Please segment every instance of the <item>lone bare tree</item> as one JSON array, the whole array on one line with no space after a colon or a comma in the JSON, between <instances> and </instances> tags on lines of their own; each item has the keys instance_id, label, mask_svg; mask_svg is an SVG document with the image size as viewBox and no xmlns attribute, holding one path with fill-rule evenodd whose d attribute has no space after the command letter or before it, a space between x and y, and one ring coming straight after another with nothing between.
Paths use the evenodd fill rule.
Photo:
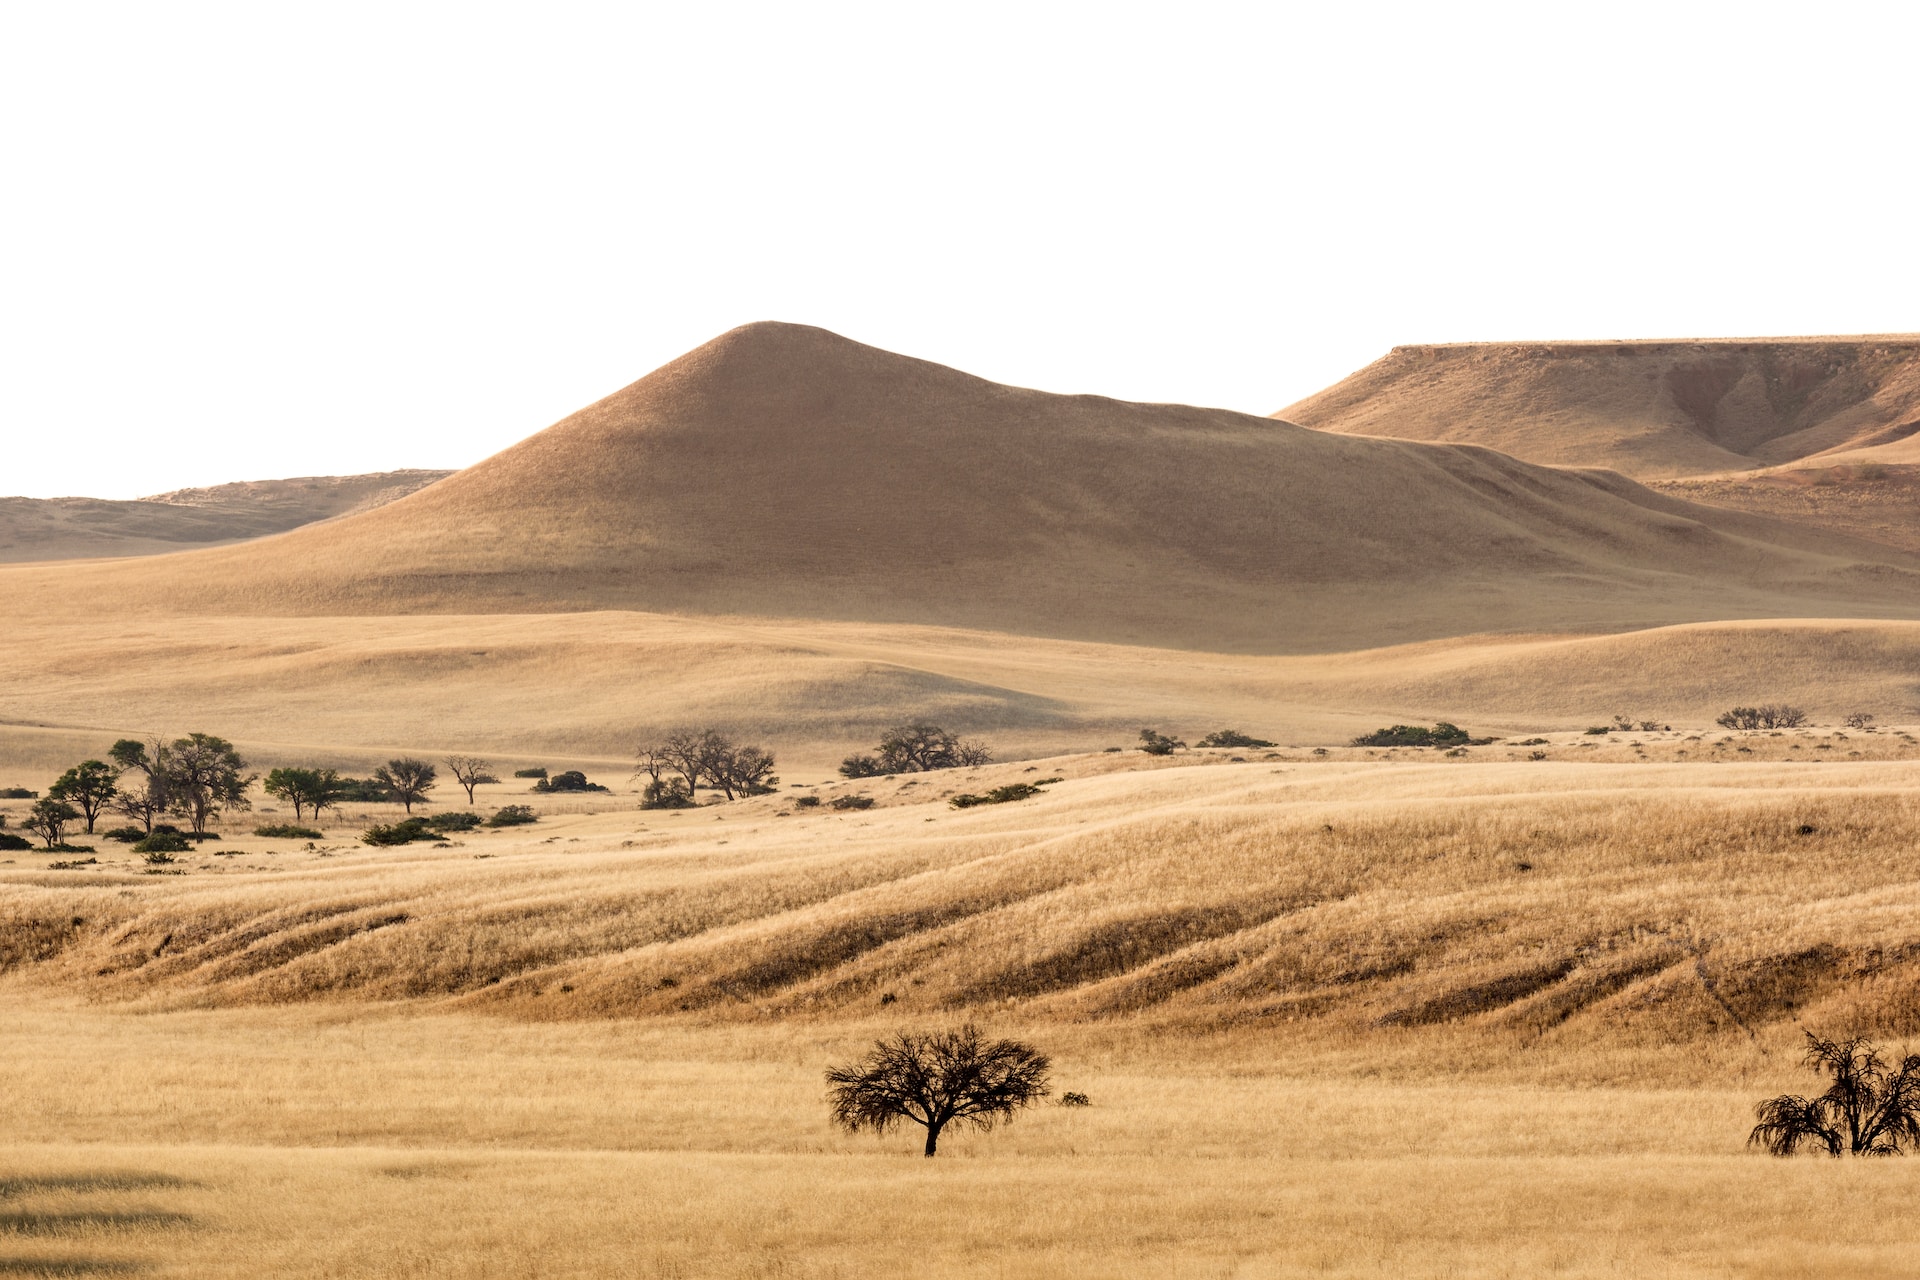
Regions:
<instances>
[{"instance_id":1,"label":"lone bare tree","mask_svg":"<svg viewBox=\"0 0 1920 1280\"><path fill-rule=\"evenodd\" d=\"M1784 1094L1757 1105L1755 1125L1747 1144L1761 1146L1776 1156L1791 1156L1803 1146L1823 1150L1830 1156L1900 1154L1904 1145L1920 1143L1920 1055L1906 1054L1895 1069L1890 1069L1872 1043L1861 1036L1838 1042L1807 1033L1806 1067L1831 1076L1832 1085L1816 1099Z\"/></svg>"},{"instance_id":2,"label":"lone bare tree","mask_svg":"<svg viewBox=\"0 0 1920 1280\"><path fill-rule=\"evenodd\" d=\"M487 762L477 757L467 756L451 756L445 759L445 763L458 784L466 791L470 806L475 802L474 793L478 785L499 783L500 779L491 773Z\"/></svg>"},{"instance_id":3,"label":"lone bare tree","mask_svg":"<svg viewBox=\"0 0 1920 1280\"><path fill-rule=\"evenodd\" d=\"M435 787L436 771L431 763L408 757L391 760L374 771L373 778L396 801L402 803L405 811L410 815L413 803L427 803L426 793Z\"/></svg>"},{"instance_id":4,"label":"lone bare tree","mask_svg":"<svg viewBox=\"0 0 1920 1280\"><path fill-rule=\"evenodd\" d=\"M924 1156L934 1157L940 1132L951 1122L989 1130L1049 1093L1049 1059L1030 1046L1011 1040L984 1041L971 1023L957 1031L926 1034L903 1033L876 1043L873 1051L857 1063L830 1069L826 1074L834 1122L855 1134L865 1128L882 1135L905 1120L926 1128Z\"/></svg>"}]
</instances>

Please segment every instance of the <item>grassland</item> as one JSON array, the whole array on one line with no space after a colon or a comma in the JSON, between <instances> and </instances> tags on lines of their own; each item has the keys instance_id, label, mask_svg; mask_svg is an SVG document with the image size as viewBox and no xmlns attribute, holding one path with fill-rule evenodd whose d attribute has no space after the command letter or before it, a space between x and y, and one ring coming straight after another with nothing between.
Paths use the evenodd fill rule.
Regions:
<instances>
[{"instance_id":1,"label":"grassland","mask_svg":"<svg viewBox=\"0 0 1920 1280\"><path fill-rule=\"evenodd\" d=\"M240 829L164 876L115 854L74 872L23 854L0 867L7 972L1 980L0 1263L18 1274L301 1275L1641 1275L1902 1275L1920 1235L1904 1208L1920 1185L1907 1162L1774 1161L1742 1149L1753 1099L1807 1082L1794 1064L1799 1029L1862 1030L1894 1042L1920 1033L1916 770L1905 735L1672 734L1587 748L1560 734L1538 762L1502 744L1451 760L1428 753L1213 753L1165 762L1100 754L807 789L872 795L867 812L795 811L789 794L675 815L638 813L622 794L554 805L536 826L403 850L259 840ZM827 1128L819 1071L883 1030L964 1019L1041 1043L1092 1108L1043 1107L997 1135L959 1137L928 1163L910 1140L847 1139ZM1018 780L1039 769L1066 779L1022 804L955 812L940 793Z\"/></svg>"}]
</instances>

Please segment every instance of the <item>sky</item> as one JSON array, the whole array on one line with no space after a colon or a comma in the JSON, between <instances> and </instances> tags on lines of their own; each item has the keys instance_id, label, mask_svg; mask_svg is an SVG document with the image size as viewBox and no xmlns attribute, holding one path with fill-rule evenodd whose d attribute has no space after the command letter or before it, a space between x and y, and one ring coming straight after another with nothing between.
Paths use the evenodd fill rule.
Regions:
<instances>
[{"instance_id":1,"label":"sky","mask_svg":"<svg viewBox=\"0 0 1920 1280\"><path fill-rule=\"evenodd\" d=\"M221 481L473 464L735 325L762 319L802 322L1015 385L1271 413L1408 342L1920 331L1912 50L1920 46L1920 9L1887 5L922 4L120 4L21 0L0 12L0 494L130 497Z\"/></svg>"}]
</instances>

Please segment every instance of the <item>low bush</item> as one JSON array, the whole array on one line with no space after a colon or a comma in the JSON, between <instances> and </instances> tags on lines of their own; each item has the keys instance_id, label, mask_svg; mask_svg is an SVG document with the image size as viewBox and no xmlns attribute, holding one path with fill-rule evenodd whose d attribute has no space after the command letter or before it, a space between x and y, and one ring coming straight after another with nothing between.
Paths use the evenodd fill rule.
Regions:
<instances>
[{"instance_id":1,"label":"low bush","mask_svg":"<svg viewBox=\"0 0 1920 1280\"><path fill-rule=\"evenodd\" d=\"M1090 1099L1087 1094L1075 1091L1066 1091L1061 1095L1059 1105L1066 1107L1085 1107L1090 1106Z\"/></svg>"},{"instance_id":2,"label":"low bush","mask_svg":"<svg viewBox=\"0 0 1920 1280\"><path fill-rule=\"evenodd\" d=\"M121 843L134 843L144 838L147 833L140 827L128 825L114 828L102 833L103 838Z\"/></svg>"},{"instance_id":3,"label":"low bush","mask_svg":"<svg viewBox=\"0 0 1920 1280\"><path fill-rule=\"evenodd\" d=\"M1807 724L1807 714L1800 708L1784 704L1766 704L1756 707L1735 707L1716 718L1716 723L1726 728L1741 730L1767 730L1796 728Z\"/></svg>"},{"instance_id":4,"label":"low bush","mask_svg":"<svg viewBox=\"0 0 1920 1280\"><path fill-rule=\"evenodd\" d=\"M1856 712L1847 714L1843 721L1847 728L1858 730L1868 729L1875 722L1875 717L1872 713Z\"/></svg>"},{"instance_id":5,"label":"low bush","mask_svg":"<svg viewBox=\"0 0 1920 1280\"><path fill-rule=\"evenodd\" d=\"M30 789L15 787L0 788L0 799L38 799L38 793Z\"/></svg>"},{"instance_id":6,"label":"low bush","mask_svg":"<svg viewBox=\"0 0 1920 1280\"><path fill-rule=\"evenodd\" d=\"M795 797L792 802L794 809L818 807L823 803L818 795L804 795Z\"/></svg>"},{"instance_id":7,"label":"low bush","mask_svg":"<svg viewBox=\"0 0 1920 1280\"><path fill-rule=\"evenodd\" d=\"M146 835L139 841L132 845L132 852L146 854L160 853L165 854L190 851L194 846L182 833L157 828L151 833Z\"/></svg>"},{"instance_id":8,"label":"low bush","mask_svg":"<svg viewBox=\"0 0 1920 1280\"><path fill-rule=\"evenodd\" d=\"M697 807L683 778L651 779L643 789L640 808L644 810L667 810Z\"/></svg>"},{"instance_id":9,"label":"low bush","mask_svg":"<svg viewBox=\"0 0 1920 1280\"><path fill-rule=\"evenodd\" d=\"M548 776L547 771L543 766L514 771L512 776L518 779L544 779Z\"/></svg>"},{"instance_id":10,"label":"low bush","mask_svg":"<svg viewBox=\"0 0 1920 1280\"><path fill-rule=\"evenodd\" d=\"M22 837L6 832L0 832L0 851L24 851L34 848L32 842Z\"/></svg>"},{"instance_id":11,"label":"low bush","mask_svg":"<svg viewBox=\"0 0 1920 1280\"><path fill-rule=\"evenodd\" d=\"M498 828L535 823L539 817L529 806L515 804L505 806L495 812L485 823L486 827Z\"/></svg>"},{"instance_id":12,"label":"low bush","mask_svg":"<svg viewBox=\"0 0 1920 1280\"><path fill-rule=\"evenodd\" d=\"M1607 735L1614 731L1613 727L1607 726L1598 726L1594 727L1589 727L1584 730L1584 734L1588 736L1602 736Z\"/></svg>"},{"instance_id":13,"label":"low bush","mask_svg":"<svg viewBox=\"0 0 1920 1280\"><path fill-rule=\"evenodd\" d=\"M73 844L65 842L60 842L49 847L44 851L54 853L86 853L90 854L96 852L95 846Z\"/></svg>"},{"instance_id":14,"label":"low bush","mask_svg":"<svg viewBox=\"0 0 1920 1280\"><path fill-rule=\"evenodd\" d=\"M1232 729L1222 729L1209 734L1195 745L1202 748L1272 748L1276 743L1252 737Z\"/></svg>"},{"instance_id":15,"label":"low bush","mask_svg":"<svg viewBox=\"0 0 1920 1280\"><path fill-rule=\"evenodd\" d=\"M389 789L378 781L345 777L338 780L338 800L357 803L382 803L393 799Z\"/></svg>"},{"instance_id":16,"label":"low bush","mask_svg":"<svg viewBox=\"0 0 1920 1280\"><path fill-rule=\"evenodd\" d=\"M1484 745L1494 740L1490 738L1475 739L1465 730L1449 722L1439 722L1430 729L1422 726L1396 725L1353 739L1352 745L1362 747L1448 747L1467 745Z\"/></svg>"},{"instance_id":17,"label":"low bush","mask_svg":"<svg viewBox=\"0 0 1920 1280\"><path fill-rule=\"evenodd\" d=\"M835 798L830 804L831 808L844 811L851 810L866 810L872 808L875 802L872 797L861 795L844 795Z\"/></svg>"},{"instance_id":18,"label":"low bush","mask_svg":"<svg viewBox=\"0 0 1920 1280\"><path fill-rule=\"evenodd\" d=\"M413 817L394 824L372 826L361 834L361 842L373 846L395 846L417 841L432 841L440 838L440 834L429 827L425 817Z\"/></svg>"},{"instance_id":19,"label":"low bush","mask_svg":"<svg viewBox=\"0 0 1920 1280\"><path fill-rule=\"evenodd\" d=\"M566 771L548 778L544 778L534 784L531 790L538 793L565 792L571 793L586 792L609 792L606 786L591 783L581 771Z\"/></svg>"},{"instance_id":20,"label":"low bush","mask_svg":"<svg viewBox=\"0 0 1920 1280\"><path fill-rule=\"evenodd\" d=\"M289 824L271 824L256 828L252 834L262 838L315 840L324 838L324 833L319 830L307 827Z\"/></svg>"},{"instance_id":21,"label":"low bush","mask_svg":"<svg viewBox=\"0 0 1920 1280\"><path fill-rule=\"evenodd\" d=\"M483 824L483 820L479 815L469 812L448 812L429 817L425 820L428 827L437 832L447 833L467 831L478 828Z\"/></svg>"},{"instance_id":22,"label":"low bush","mask_svg":"<svg viewBox=\"0 0 1920 1280\"><path fill-rule=\"evenodd\" d=\"M1176 749L1183 749L1187 746L1185 742L1160 733L1156 730L1149 728L1143 728L1138 735L1141 743L1140 750L1152 756L1164 756L1172 754Z\"/></svg>"},{"instance_id":23,"label":"low bush","mask_svg":"<svg viewBox=\"0 0 1920 1280\"><path fill-rule=\"evenodd\" d=\"M1040 794L1043 787L1061 779L1042 779L1032 783L1018 782L996 787L983 794L963 794L952 797L949 802L952 807L965 808L1018 801Z\"/></svg>"},{"instance_id":24,"label":"low bush","mask_svg":"<svg viewBox=\"0 0 1920 1280\"><path fill-rule=\"evenodd\" d=\"M56 861L49 864L49 869L58 870L80 869L89 866L98 865L98 858L88 857L83 859Z\"/></svg>"}]
</instances>

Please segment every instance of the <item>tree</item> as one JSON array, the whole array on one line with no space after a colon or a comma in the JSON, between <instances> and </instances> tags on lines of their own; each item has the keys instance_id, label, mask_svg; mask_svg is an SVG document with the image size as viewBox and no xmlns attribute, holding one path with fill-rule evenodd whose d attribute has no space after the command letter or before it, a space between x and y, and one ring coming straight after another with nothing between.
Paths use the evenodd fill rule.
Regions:
<instances>
[{"instance_id":1,"label":"tree","mask_svg":"<svg viewBox=\"0 0 1920 1280\"><path fill-rule=\"evenodd\" d=\"M1847 728L1858 730L1864 730L1872 726L1876 716L1870 713L1854 712L1847 715L1843 721Z\"/></svg>"},{"instance_id":2,"label":"tree","mask_svg":"<svg viewBox=\"0 0 1920 1280\"><path fill-rule=\"evenodd\" d=\"M373 778L394 801L401 803L409 816L414 803L427 803L426 792L435 787L436 771L432 764L408 757L391 760L374 771Z\"/></svg>"},{"instance_id":3,"label":"tree","mask_svg":"<svg viewBox=\"0 0 1920 1280\"><path fill-rule=\"evenodd\" d=\"M1177 749L1183 749L1188 745L1184 742L1162 734L1152 728L1143 728L1140 732L1141 750L1149 755L1158 756L1170 755Z\"/></svg>"},{"instance_id":4,"label":"tree","mask_svg":"<svg viewBox=\"0 0 1920 1280\"><path fill-rule=\"evenodd\" d=\"M722 791L729 801L745 795L767 794L773 790L775 760L770 752L755 746L734 746L731 741L720 735L712 735L701 763L703 775L714 788Z\"/></svg>"},{"instance_id":5,"label":"tree","mask_svg":"<svg viewBox=\"0 0 1920 1280\"><path fill-rule=\"evenodd\" d=\"M99 760L89 760L69 769L49 787L47 794L50 799L67 802L76 807L84 818L86 834L93 834L97 818L108 806L118 793L119 770Z\"/></svg>"},{"instance_id":6,"label":"tree","mask_svg":"<svg viewBox=\"0 0 1920 1280\"><path fill-rule=\"evenodd\" d=\"M992 751L982 742L962 739L935 724L913 723L888 730L883 736L875 755L850 755L840 766L841 775L852 778L983 765L992 761Z\"/></svg>"},{"instance_id":7,"label":"tree","mask_svg":"<svg viewBox=\"0 0 1920 1280\"><path fill-rule=\"evenodd\" d=\"M204 837L209 819L227 809L245 810L251 807L245 793L257 775L241 775L246 765L230 742L210 734L192 733L167 746L160 762L171 810L188 818L195 837Z\"/></svg>"},{"instance_id":8,"label":"tree","mask_svg":"<svg viewBox=\"0 0 1920 1280\"><path fill-rule=\"evenodd\" d=\"M150 746L131 739L117 741L109 751L110 758L122 771L122 779L129 773L138 773L142 779L136 786L120 788L113 802L114 809L141 823L145 832L151 834L155 821L172 807L165 766L166 748L157 740Z\"/></svg>"},{"instance_id":9,"label":"tree","mask_svg":"<svg viewBox=\"0 0 1920 1280\"><path fill-rule=\"evenodd\" d=\"M881 1042L860 1062L830 1069L826 1074L834 1122L853 1133L866 1129L883 1135L904 1120L926 1128L925 1156L934 1157L940 1132L951 1122L988 1130L1049 1093L1049 1059L1028 1045L1005 1039L984 1044L977 1029L969 1024L958 1031L928 1034L902 1033Z\"/></svg>"},{"instance_id":10,"label":"tree","mask_svg":"<svg viewBox=\"0 0 1920 1280\"><path fill-rule=\"evenodd\" d=\"M1421 726L1396 725L1354 738L1351 745L1385 747L1446 747L1477 744L1468 732L1449 722L1438 722L1432 729ZM1600 729L1600 733L1610 732L1610 729Z\"/></svg>"},{"instance_id":11,"label":"tree","mask_svg":"<svg viewBox=\"0 0 1920 1280\"><path fill-rule=\"evenodd\" d=\"M658 745L657 751L665 767L680 775L689 798L693 797L704 774L704 759L713 749L711 740L719 736L713 731L698 732L682 730L672 733Z\"/></svg>"},{"instance_id":12,"label":"tree","mask_svg":"<svg viewBox=\"0 0 1920 1280\"><path fill-rule=\"evenodd\" d=\"M474 792L478 785L499 783L500 779L491 773L487 762L477 757L467 756L451 756L446 758L445 763L458 784L466 791L471 806L475 801Z\"/></svg>"},{"instance_id":13,"label":"tree","mask_svg":"<svg viewBox=\"0 0 1920 1280\"><path fill-rule=\"evenodd\" d=\"M337 805L345 789L336 771L332 769L304 768L281 768L270 771L264 783L264 791L294 805L297 820L303 817L303 807L311 807L317 821L324 808Z\"/></svg>"},{"instance_id":14,"label":"tree","mask_svg":"<svg viewBox=\"0 0 1920 1280\"><path fill-rule=\"evenodd\" d=\"M1816 1099L1785 1094L1759 1103L1755 1112L1758 1121L1747 1144L1761 1146L1776 1156L1790 1156L1803 1146L1824 1150L1829 1156L1900 1154L1904 1145L1920 1143L1920 1055L1904 1055L1897 1069L1890 1070L1871 1041L1857 1036L1839 1043L1808 1032L1804 1065L1833 1078L1830 1087Z\"/></svg>"},{"instance_id":15,"label":"tree","mask_svg":"<svg viewBox=\"0 0 1920 1280\"><path fill-rule=\"evenodd\" d=\"M57 799L44 798L36 801L21 824L24 829L44 840L50 850L61 843L66 825L80 818L80 813L71 806Z\"/></svg>"},{"instance_id":16,"label":"tree","mask_svg":"<svg viewBox=\"0 0 1920 1280\"><path fill-rule=\"evenodd\" d=\"M1725 728L1740 730L1770 730L1802 727L1807 721L1807 714L1800 708L1784 704L1767 704L1757 707L1735 707L1716 718L1716 723Z\"/></svg>"}]
</instances>

